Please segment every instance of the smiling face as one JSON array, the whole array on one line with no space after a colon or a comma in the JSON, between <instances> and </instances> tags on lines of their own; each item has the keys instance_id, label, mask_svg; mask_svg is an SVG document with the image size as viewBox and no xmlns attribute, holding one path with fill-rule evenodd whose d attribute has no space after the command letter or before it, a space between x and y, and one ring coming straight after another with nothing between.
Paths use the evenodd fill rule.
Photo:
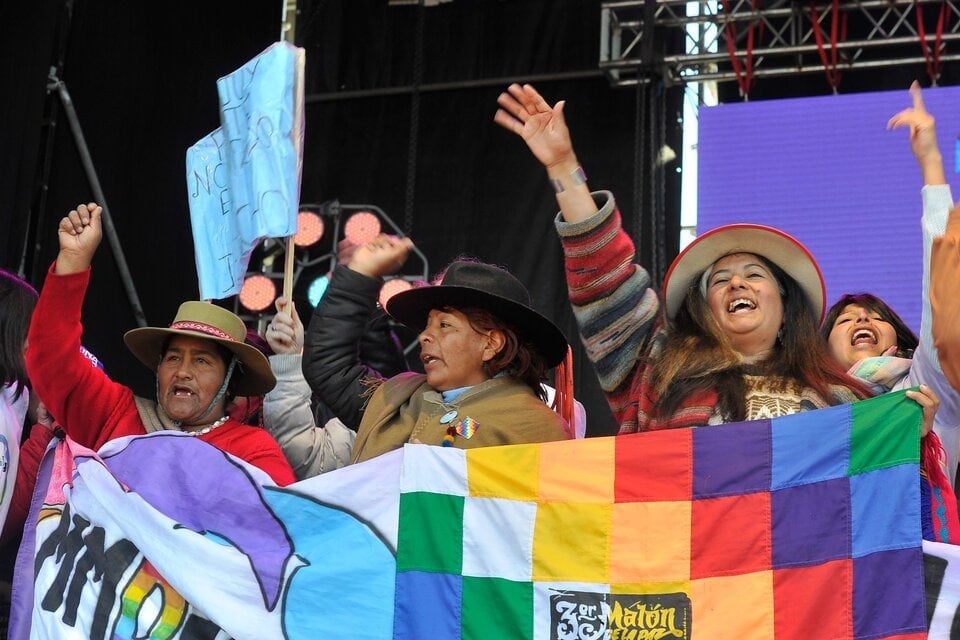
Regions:
<instances>
[{"instance_id":1,"label":"smiling face","mask_svg":"<svg viewBox=\"0 0 960 640\"><path fill-rule=\"evenodd\" d=\"M725 256L716 261L712 267L706 285L706 301L716 322L733 347L742 354L747 362L763 356L775 346L778 331L783 323L783 305L779 285L768 266L754 254L739 253Z\"/></svg>"},{"instance_id":2,"label":"smiling face","mask_svg":"<svg viewBox=\"0 0 960 640\"><path fill-rule=\"evenodd\" d=\"M203 415L224 381L226 366L213 341L195 337L175 335L170 341L157 370L158 400L165 413L185 426L195 426L212 422L223 415L223 407L215 408L207 414Z\"/></svg>"},{"instance_id":3,"label":"smiling face","mask_svg":"<svg viewBox=\"0 0 960 640\"><path fill-rule=\"evenodd\" d=\"M484 370L484 363L492 359L503 345L502 333L495 331L481 333L475 330L462 312L452 309L435 309L430 311L425 329L419 335L421 358L429 385L440 392L478 384L490 378Z\"/></svg>"},{"instance_id":4,"label":"smiling face","mask_svg":"<svg viewBox=\"0 0 960 640\"><path fill-rule=\"evenodd\" d=\"M848 304L837 317L830 330L828 343L831 353L844 369L848 369L858 362L868 357L879 356L892 347L898 346L896 332L892 324L882 319L881 314L856 304Z\"/></svg>"}]
</instances>

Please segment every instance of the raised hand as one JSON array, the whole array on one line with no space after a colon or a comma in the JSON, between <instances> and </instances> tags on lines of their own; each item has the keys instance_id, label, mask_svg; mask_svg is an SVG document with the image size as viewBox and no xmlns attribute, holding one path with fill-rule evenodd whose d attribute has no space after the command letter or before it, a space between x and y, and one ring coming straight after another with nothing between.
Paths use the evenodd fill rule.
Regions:
<instances>
[{"instance_id":1,"label":"raised hand","mask_svg":"<svg viewBox=\"0 0 960 640\"><path fill-rule=\"evenodd\" d=\"M281 296L275 302L277 313L267 328L264 336L274 353L280 355L296 355L302 353L304 341L304 327L297 313L294 303Z\"/></svg>"},{"instance_id":2,"label":"raised hand","mask_svg":"<svg viewBox=\"0 0 960 640\"><path fill-rule=\"evenodd\" d=\"M60 249L55 266L55 274L68 274L86 270L90 265L93 256L102 239L101 207L95 203L91 203L78 205L76 209L72 210L59 222L58 235Z\"/></svg>"},{"instance_id":3,"label":"raised hand","mask_svg":"<svg viewBox=\"0 0 960 640\"><path fill-rule=\"evenodd\" d=\"M496 123L524 139L534 156L547 168L565 163L576 164L576 158L567 126L563 114L564 100L551 107L537 91L530 84L520 85L515 83L508 87L507 92L501 93L497 100L499 107L493 119Z\"/></svg>"},{"instance_id":4,"label":"raised hand","mask_svg":"<svg viewBox=\"0 0 960 640\"><path fill-rule=\"evenodd\" d=\"M410 251L414 245L412 240L407 237L398 237L386 234L379 234L375 239L355 249L348 265L350 269L371 277L380 277L396 273L404 264Z\"/></svg>"},{"instance_id":5,"label":"raised hand","mask_svg":"<svg viewBox=\"0 0 960 640\"><path fill-rule=\"evenodd\" d=\"M911 85L910 90L913 106L896 114L888 122L888 129L909 127L911 148L923 173L925 184L946 184L946 179L943 170L941 153L938 146L935 128L935 119L925 108L919 83L915 80Z\"/></svg>"}]
</instances>

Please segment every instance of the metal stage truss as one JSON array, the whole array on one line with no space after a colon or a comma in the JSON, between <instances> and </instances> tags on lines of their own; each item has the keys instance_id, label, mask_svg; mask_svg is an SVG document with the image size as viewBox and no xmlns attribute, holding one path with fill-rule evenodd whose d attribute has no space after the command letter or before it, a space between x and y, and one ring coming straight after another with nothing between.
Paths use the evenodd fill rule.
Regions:
<instances>
[{"instance_id":1,"label":"metal stage truss","mask_svg":"<svg viewBox=\"0 0 960 640\"><path fill-rule=\"evenodd\" d=\"M820 73L843 72L924 63L935 82L942 62L960 60L960 53L950 53L947 46L960 40L960 0L876 0L824 2L800 2L749 0L708 1L662 0L618 0L601 3L601 45L599 66L614 86L629 86L655 78L673 86L696 82L738 80L743 94L745 74L751 74L753 79Z\"/></svg>"}]
</instances>

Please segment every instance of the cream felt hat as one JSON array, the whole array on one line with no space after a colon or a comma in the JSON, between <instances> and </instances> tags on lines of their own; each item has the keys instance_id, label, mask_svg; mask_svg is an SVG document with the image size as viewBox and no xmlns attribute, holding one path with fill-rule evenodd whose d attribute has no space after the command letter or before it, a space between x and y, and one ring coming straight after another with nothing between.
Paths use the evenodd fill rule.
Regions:
<instances>
[{"instance_id":1,"label":"cream felt hat","mask_svg":"<svg viewBox=\"0 0 960 640\"><path fill-rule=\"evenodd\" d=\"M796 281L805 294L815 319L822 322L825 307L825 284L818 264L807 248L794 237L776 228L757 224L741 223L718 227L699 236L678 255L669 268L664 280L663 293L668 319L675 317L689 288L696 283L705 271L719 259L730 254L747 253L758 255L775 264Z\"/></svg>"},{"instance_id":2,"label":"cream felt hat","mask_svg":"<svg viewBox=\"0 0 960 640\"><path fill-rule=\"evenodd\" d=\"M189 301L181 304L173 322L168 328L144 327L131 330L124 335L124 342L136 358L155 372L162 355L161 351L165 342L174 334L210 340L222 345L236 355L241 365L240 369L234 372L237 382L235 393L240 396L264 395L275 387L276 381L268 360L258 349L245 343L247 330L242 320L230 311L216 305L201 301Z\"/></svg>"}]
</instances>

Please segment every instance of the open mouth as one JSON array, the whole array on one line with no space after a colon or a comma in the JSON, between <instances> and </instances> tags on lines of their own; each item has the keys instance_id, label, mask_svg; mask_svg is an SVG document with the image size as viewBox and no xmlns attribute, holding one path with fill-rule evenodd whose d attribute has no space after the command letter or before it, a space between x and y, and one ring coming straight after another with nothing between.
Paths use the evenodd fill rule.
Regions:
<instances>
[{"instance_id":1,"label":"open mouth","mask_svg":"<svg viewBox=\"0 0 960 640\"><path fill-rule=\"evenodd\" d=\"M878 341L876 334L872 331L866 328L862 328L855 331L851 339L851 346L866 345L876 345Z\"/></svg>"},{"instance_id":2,"label":"open mouth","mask_svg":"<svg viewBox=\"0 0 960 640\"><path fill-rule=\"evenodd\" d=\"M193 391L186 387L179 386L175 386L172 390L172 395L176 397L189 397L195 395Z\"/></svg>"},{"instance_id":3,"label":"open mouth","mask_svg":"<svg viewBox=\"0 0 960 640\"><path fill-rule=\"evenodd\" d=\"M728 312L735 313L754 310L756 308L756 304L751 300L744 298L739 298L730 302L728 306Z\"/></svg>"},{"instance_id":4,"label":"open mouth","mask_svg":"<svg viewBox=\"0 0 960 640\"><path fill-rule=\"evenodd\" d=\"M421 361L425 367L430 365L435 362L439 362L439 358L426 354L428 355L421 355Z\"/></svg>"}]
</instances>

